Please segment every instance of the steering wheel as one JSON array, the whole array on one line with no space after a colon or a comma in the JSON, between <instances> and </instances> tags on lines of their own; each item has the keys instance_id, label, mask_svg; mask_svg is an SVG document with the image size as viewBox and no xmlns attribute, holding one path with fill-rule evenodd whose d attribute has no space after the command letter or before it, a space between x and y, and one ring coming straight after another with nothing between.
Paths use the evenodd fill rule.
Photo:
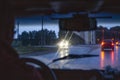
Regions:
<instances>
[{"instance_id":1,"label":"steering wheel","mask_svg":"<svg viewBox=\"0 0 120 80\"><path fill-rule=\"evenodd\" d=\"M43 72L43 78L46 80L57 80L56 76L52 69L51 69L46 65L42 62L36 59L30 58L21 58L22 61L26 63L30 63L40 66Z\"/></svg>"}]
</instances>

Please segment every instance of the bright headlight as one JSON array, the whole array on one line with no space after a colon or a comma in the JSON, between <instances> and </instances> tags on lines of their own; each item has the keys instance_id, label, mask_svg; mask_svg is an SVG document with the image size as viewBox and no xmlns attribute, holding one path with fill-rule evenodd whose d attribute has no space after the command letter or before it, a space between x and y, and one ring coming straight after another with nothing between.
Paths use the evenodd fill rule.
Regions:
<instances>
[{"instance_id":1,"label":"bright headlight","mask_svg":"<svg viewBox=\"0 0 120 80\"><path fill-rule=\"evenodd\" d=\"M67 40L65 43L66 46L69 46L69 42Z\"/></svg>"},{"instance_id":2,"label":"bright headlight","mask_svg":"<svg viewBox=\"0 0 120 80\"><path fill-rule=\"evenodd\" d=\"M69 42L65 40L63 40L58 44L59 48L68 48L69 46Z\"/></svg>"},{"instance_id":3,"label":"bright headlight","mask_svg":"<svg viewBox=\"0 0 120 80\"><path fill-rule=\"evenodd\" d=\"M63 47L64 46L64 42L62 40L59 44L59 47Z\"/></svg>"}]
</instances>

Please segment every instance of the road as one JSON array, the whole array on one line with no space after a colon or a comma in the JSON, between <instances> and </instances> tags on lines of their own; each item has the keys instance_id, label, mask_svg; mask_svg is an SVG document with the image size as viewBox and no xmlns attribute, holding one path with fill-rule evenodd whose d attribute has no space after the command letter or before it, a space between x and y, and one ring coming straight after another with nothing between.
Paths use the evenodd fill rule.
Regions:
<instances>
[{"instance_id":1,"label":"road","mask_svg":"<svg viewBox=\"0 0 120 80\"><path fill-rule=\"evenodd\" d=\"M46 65L50 65L48 66L52 68L67 69L83 69L87 70L92 69L104 69L105 67L110 65L113 68L120 70L120 47L116 46L115 45L115 50L113 51L107 50L109 51L101 51L100 46L101 45L82 45L78 46L73 46L69 48L71 49L62 50L64 49L62 49L57 52L52 53L44 55L30 56L31 55L27 56L30 57L43 61ZM62 57L67 56L69 54L76 54L81 55L86 54L93 55L97 55L99 56L87 57L83 58L69 59L65 59L57 61L53 63L52 62L51 64L52 60Z\"/></svg>"}]
</instances>

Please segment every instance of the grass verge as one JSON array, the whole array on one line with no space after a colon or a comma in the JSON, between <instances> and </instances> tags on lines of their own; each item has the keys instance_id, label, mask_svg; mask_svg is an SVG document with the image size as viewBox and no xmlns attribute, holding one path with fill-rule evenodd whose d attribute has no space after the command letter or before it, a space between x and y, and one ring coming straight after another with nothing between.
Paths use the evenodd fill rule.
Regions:
<instances>
[{"instance_id":1,"label":"grass verge","mask_svg":"<svg viewBox=\"0 0 120 80\"><path fill-rule=\"evenodd\" d=\"M55 47L41 47L27 46L21 46L19 47L14 47L14 48L18 53L19 54L25 54L37 52L47 52L56 51L58 49Z\"/></svg>"}]
</instances>

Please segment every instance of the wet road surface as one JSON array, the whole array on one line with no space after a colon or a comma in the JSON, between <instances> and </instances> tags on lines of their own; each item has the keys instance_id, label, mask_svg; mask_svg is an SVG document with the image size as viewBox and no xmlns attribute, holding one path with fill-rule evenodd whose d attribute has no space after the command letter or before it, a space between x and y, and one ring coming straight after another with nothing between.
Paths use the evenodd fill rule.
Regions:
<instances>
[{"instance_id":1,"label":"wet road surface","mask_svg":"<svg viewBox=\"0 0 120 80\"><path fill-rule=\"evenodd\" d=\"M52 68L67 69L86 69L84 70L88 69L86 70L91 69L103 69L107 66L109 65L113 68L120 70L120 47L116 46L115 45L115 50L113 51L108 50L104 51L101 51L100 45L88 45L90 46L86 45L88 46L84 45L86 46L74 46L69 49L70 50L66 49L62 49L57 52L44 55L34 56L30 56L30 55L27 57L31 57L42 61L48 65ZM93 55L97 55L99 56L87 57L83 58L69 59L65 59L57 61L53 63L52 62L51 64L52 60L63 57L69 55L69 54L73 54L82 55L86 54Z\"/></svg>"}]
</instances>

